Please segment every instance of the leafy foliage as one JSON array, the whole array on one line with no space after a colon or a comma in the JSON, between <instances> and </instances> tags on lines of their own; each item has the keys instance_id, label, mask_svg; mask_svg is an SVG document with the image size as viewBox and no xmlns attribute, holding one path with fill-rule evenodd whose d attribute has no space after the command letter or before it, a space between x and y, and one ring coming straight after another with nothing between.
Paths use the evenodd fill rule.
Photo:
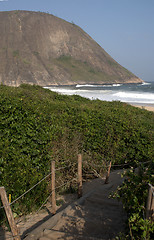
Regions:
<instances>
[{"instance_id":1,"label":"leafy foliage","mask_svg":"<svg viewBox=\"0 0 154 240\"><path fill-rule=\"evenodd\" d=\"M152 235L154 234L154 223L149 219L145 219L147 197L148 195L148 183L154 184L154 179L152 174L153 168L153 162L147 165L149 166L140 165L139 169L139 173L135 173L133 168L125 173L126 178L122 186L118 188L117 192L115 196L121 199L123 203L125 209L128 215L128 224L130 231L131 239L139 239L139 240L143 239L150 240L148 239L153 239Z\"/></svg>"},{"instance_id":2,"label":"leafy foliage","mask_svg":"<svg viewBox=\"0 0 154 240\"><path fill-rule=\"evenodd\" d=\"M17 88L0 85L0 124L1 139L0 146L0 186L5 186L7 193L12 193L12 201L35 184L46 175L50 172L50 163L52 159L56 160L56 167L68 166L65 172L61 171L58 176L58 183L68 179L76 174L76 160L78 152L83 152L86 157L86 161L93 162L97 165L97 171L110 160L114 163L130 163L135 166L136 163L148 161L152 159L153 155L153 135L154 129L153 120L154 114L145 110L133 107L124 103L116 102L105 102L97 100L92 101L78 96L68 96L60 95L38 86L22 85ZM48 195L49 189L48 181L42 183L29 193L22 199L14 205L14 211L19 214L23 212L30 211L32 206L37 209ZM74 168L69 166L73 164Z\"/></svg>"},{"instance_id":3,"label":"leafy foliage","mask_svg":"<svg viewBox=\"0 0 154 240\"><path fill-rule=\"evenodd\" d=\"M92 82L95 80L98 84L99 81L101 83L102 81L107 83L108 82L112 80L113 81L114 81L116 77L117 80L117 76L112 75L112 76L104 71L105 72L101 72L99 69L95 68L85 61L83 62L79 60L77 60L69 55L61 55L59 58L51 59L51 64L52 62L55 64L60 68L65 70L68 74L71 74L71 78L74 82L78 82L79 79L85 81L86 78L87 83ZM114 65L115 69L121 68L121 66L116 63ZM123 70L125 71L124 68Z\"/></svg>"}]
</instances>

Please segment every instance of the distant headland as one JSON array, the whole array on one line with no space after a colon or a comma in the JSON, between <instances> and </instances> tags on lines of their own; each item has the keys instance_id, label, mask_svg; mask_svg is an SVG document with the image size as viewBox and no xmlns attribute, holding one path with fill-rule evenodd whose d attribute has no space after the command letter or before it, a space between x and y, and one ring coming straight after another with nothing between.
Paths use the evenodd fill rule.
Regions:
<instances>
[{"instance_id":1,"label":"distant headland","mask_svg":"<svg viewBox=\"0 0 154 240\"><path fill-rule=\"evenodd\" d=\"M95 84L126 83L139 83L143 82L142 80L116 62L112 57L85 32L78 26L73 23L71 23L47 13L24 11L10 11L6 12L0 12L0 30L1 34L0 41L0 58L1 62L0 67L0 83L11 86L18 86L23 83L34 84L42 86L53 85Z\"/></svg>"}]
</instances>

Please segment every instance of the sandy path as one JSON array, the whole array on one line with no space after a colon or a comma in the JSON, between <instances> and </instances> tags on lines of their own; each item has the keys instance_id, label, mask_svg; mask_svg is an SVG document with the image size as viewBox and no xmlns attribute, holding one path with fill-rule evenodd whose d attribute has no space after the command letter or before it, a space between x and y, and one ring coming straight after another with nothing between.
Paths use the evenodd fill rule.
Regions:
<instances>
[{"instance_id":1,"label":"sandy path","mask_svg":"<svg viewBox=\"0 0 154 240\"><path fill-rule=\"evenodd\" d=\"M114 199L109 198L110 193L116 190L117 186L121 184L123 180L121 177L121 172L124 170L119 170L111 173L110 176L109 184L104 184L104 179L98 178L85 183L83 189L83 197L76 201L77 197L76 194L63 196L63 200L68 207L53 216L50 212L52 207L48 204L46 207L46 210L43 210L37 214L29 215L18 220L18 227L20 230L20 235L22 235L22 239L29 240L33 239L34 240L65 239L69 240L74 239L104 239L108 240L113 239L120 232L124 231L126 216L121 203ZM11 233L7 232L1 232L0 240L11 240L12 238ZM67 204L72 203L69 205Z\"/></svg>"},{"instance_id":2,"label":"sandy path","mask_svg":"<svg viewBox=\"0 0 154 240\"><path fill-rule=\"evenodd\" d=\"M104 184L104 180L100 179L96 179L86 184L85 185L84 196L77 201L70 205L64 210L54 216L41 226L36 229L24 239L27 240L33 239L34 240L65 239L67 240L80 239L99 239L106 240L115 239L119 232L124 232L126 216L121 203L116 200L109 197L110 193L116 190L117 186L121 184L123 180L121 177L121 171L113 171L110 176L110 180L109 184Z\"/></svg>"}]
</instances>

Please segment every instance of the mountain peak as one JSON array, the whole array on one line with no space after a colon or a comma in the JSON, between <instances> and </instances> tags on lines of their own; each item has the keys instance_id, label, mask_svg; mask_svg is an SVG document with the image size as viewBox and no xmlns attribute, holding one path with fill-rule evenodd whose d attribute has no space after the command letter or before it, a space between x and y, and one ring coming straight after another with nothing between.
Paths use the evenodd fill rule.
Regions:
<instances>
[{"instance_id":1,"label":"mountain peak","mask_svg":"<svg viewBox=\"0 0 154 240\"><path fill-rule=\"evenodd\" d=\"M18 86L23 83L36 84L41 86L54 85L65 85L84 84L88 83L93 84L128 83L142 82L143 81L137 77L119 64L110 56L85 32L79 27L73 23L71 23L47 13L26 11L19 11L0 12L0 57L1 61L0 68L0 82L6 85L14 86Z\"/></svg>"}]
</instances>

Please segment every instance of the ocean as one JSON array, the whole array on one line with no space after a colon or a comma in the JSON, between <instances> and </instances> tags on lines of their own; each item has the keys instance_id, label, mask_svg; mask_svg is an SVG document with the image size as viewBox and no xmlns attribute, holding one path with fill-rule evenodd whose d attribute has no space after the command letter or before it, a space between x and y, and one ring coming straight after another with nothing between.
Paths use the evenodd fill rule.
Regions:
<instances>
[{"instance_id":1,"label":"ocean","mask_svg":"<svg viewBox=\"0 0 154 240\"><path fill-rule=\"evenodd\" d=\"M122 84L102 85L89 85L87 84L83 85L63 86L52 86L44 87L56 92L57 92L61 94L70 95L80 95L80 96L88 98L92 100L97 99L105 101L119 101L137 105L145 106L146 105L154 105L154 82L149 83L135 84Z\"/></svg>"}]
</instances>

